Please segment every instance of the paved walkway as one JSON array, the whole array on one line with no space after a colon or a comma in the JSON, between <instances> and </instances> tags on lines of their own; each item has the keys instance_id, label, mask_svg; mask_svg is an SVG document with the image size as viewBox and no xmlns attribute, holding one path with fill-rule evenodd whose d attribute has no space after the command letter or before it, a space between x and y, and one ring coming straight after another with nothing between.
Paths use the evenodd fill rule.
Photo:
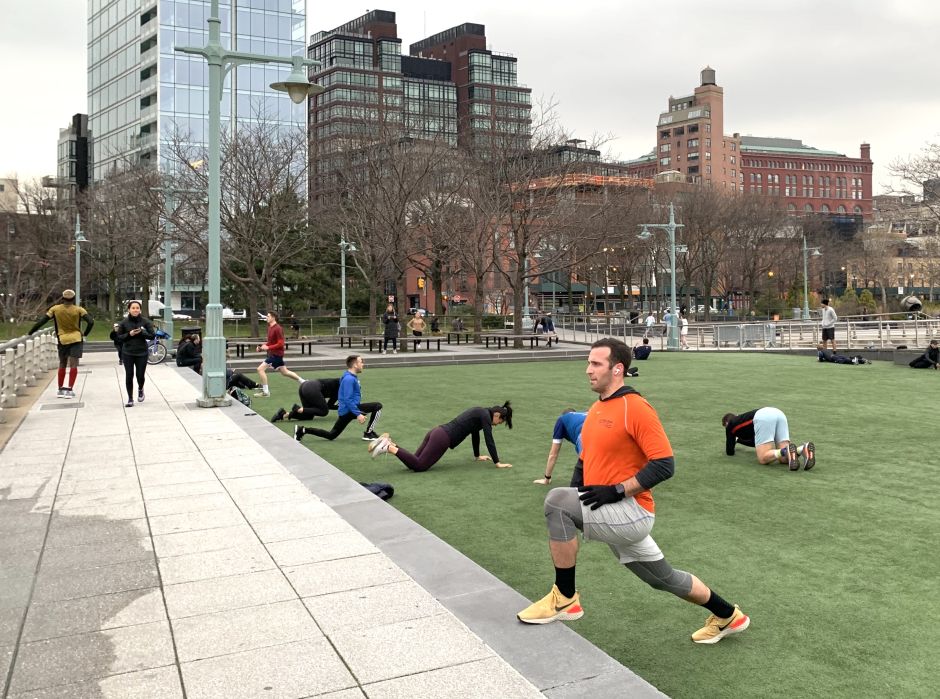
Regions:
<instances>
[{"instance_id":1,"label":"paved walkway","mask_svg":"<svg viewBox=\"0 0 940 699\"><path fill-rule=\"evenodd\" d=\"M198 376L166 364L148 369L147 400L131 409L122 408L123 379L109 352L85 357L74 401L56 400L54 385L47 388L0 455L0 675L3 698L194 697L499 697L662 696L651 686L561 624L535 628L516 623L513 615L528 602L501 582L242 405L208 410L195 407Z\"/></svg>"}]
</instances>

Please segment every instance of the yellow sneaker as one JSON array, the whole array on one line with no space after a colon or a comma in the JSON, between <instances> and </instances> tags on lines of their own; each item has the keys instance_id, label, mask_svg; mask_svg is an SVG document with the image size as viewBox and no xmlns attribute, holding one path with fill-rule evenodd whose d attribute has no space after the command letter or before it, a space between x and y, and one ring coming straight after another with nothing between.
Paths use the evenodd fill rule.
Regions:
<instances>
[{"instance_id":1,"label":"yellow sneaker","mask_svg":"<svg viewBox=\"0 0 940 699\"><path fill-rule=\"evenodd\" d=\"M706 621L705 626L694 633L691 638L695 643L714 644L726 636L741 632L748 628L750 620L735 604L734 613L730 618L721 619L711 614Z\"/></svg>"},{"instance_id":2,"label":"yellow sneaker","mask_svg":"<svg viewBox=\"0 0 940 699\"><path fill-rule=\"evenodd\" d=\"M577 620L583 616L583 610L580 604L580 597L577 591L571 599L564 597L554 584L549 594L517 614L517 618L522 622L530 624L547 624L558 620L567 621Z\"/></svg>"}]
</instances>

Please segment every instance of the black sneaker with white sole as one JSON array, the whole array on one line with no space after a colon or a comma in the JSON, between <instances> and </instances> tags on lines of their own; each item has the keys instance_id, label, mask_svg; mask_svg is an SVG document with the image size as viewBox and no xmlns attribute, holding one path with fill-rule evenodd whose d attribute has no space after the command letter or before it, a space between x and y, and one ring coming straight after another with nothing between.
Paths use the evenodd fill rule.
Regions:
<instances>
[{"instance_id":1,"label":"black sneaker with white sole","mask_svg":"<svg viewBox=\"0 0 940 699\"><path fill-rule=\"evenodd\" d=\"M364 433L362 439L365 441L372 441L380 436L373 431L369 431Z\"/></svg>"},{"instance_id":2,"label":"black sneaker with white sole","mask_svg":"<svg viewBox=\"0 0 940 699\"><path fill-rule=\"evenodd\" d=\"M298 442L302 441L304 434L304 427L300 425L296 425L294 429L294 437Z\"/></svg>"},{"instance_id":3,"label":"black sneaker with white sole","mask_svg":"<svg viewBox=\"0 0 940 699\"><path fill-rule=\"evenodd\" d=\"M284 408L280 408L271 418L271 422L274 423L281 421L283 421L286 414L286 410Z\"/></svg>"},{"instance_id":4,"label":"black sneaker with white sole","mask_svg":"<svg viewBox=\"0 0 940 699\"><path fill-rule=\"evenodd\" d=\"M816 462L815 455L815 446L813 442L808 442L803 445L803 458L804 460L803 469L808 471L814 467Z\"/></svg>"},{"instance_id":5,"label":"black sneaker with white sole","mask_svg":"<svg viewBox=\"0 0 940 699\"><path fill-rule=\"evenodd\" d=\"M795 471L799 470L800 466L796 445L791 442L788 446L788 466L790 471Z\"/></svg>"}]
</instances>

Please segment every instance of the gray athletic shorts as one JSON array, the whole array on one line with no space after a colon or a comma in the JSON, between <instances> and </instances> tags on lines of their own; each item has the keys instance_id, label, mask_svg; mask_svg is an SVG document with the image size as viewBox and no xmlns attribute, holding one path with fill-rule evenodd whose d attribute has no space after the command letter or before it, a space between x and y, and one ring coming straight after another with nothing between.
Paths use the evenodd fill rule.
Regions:
<instances>
[{"instance_id":1,"label":"gray athletic shorts","mask_svg":"<svg viewBox=\"0 0 940 699\"><path fill-rule=\"evenodd\" d=\"M573 539L576 535L574 528L569 529L567 525L572 524L582 531L585 540L594 540L606 543L621 563L628 563L636 561L656 561L663 558L663 554L650 535L655 519L654 515L639 505L632 497L592 510L580 502L578 490L574 488L554 488L546 497L546 517L548 521L550 537L554 540L565 541Z\"/></svg>"},{"instance_id":2,"label":"gray athletic shorts","mask_svg":"<svg viewBox=\"0 0 940 699\"><path fill-rule=\"evenodd\" d=\"M754 446L769 443L780 444L781 442L790 440L787 419L783 412L773 407L766 407L758 410L755 414L753 422L755 437Z\"/></svg>"}]
</instances>

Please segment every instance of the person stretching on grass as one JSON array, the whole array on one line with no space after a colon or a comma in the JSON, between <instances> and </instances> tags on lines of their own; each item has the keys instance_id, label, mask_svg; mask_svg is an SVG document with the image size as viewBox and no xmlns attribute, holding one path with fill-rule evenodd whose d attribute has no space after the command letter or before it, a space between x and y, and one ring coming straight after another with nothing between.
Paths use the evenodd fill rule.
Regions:
<instances>
[{"instance_id":1,"label":"person stretching on grass","mask_svg":"<svg viewBox=\"0 0 940 699\"><path fill-rule=\"evenodd\" d=\"M492 426L503 424L512 429L512 410L509 400L502 405L489 408L476 407L465 411L448 423L436 427L427 433L417 451L413 454L402 449L393 442L387 433L369 443L368 450L373 457L389 452L395 456L412 471L421 472L426 471L439 461L448 449L455 449L467 436L471 436L474 457L479 461L492 461L497 468L510 468L512 464L500 462L492 433ZM480 455L479 432L483 433L489 456Z\"/></svg>"},{"instance_id":2,"label":"person stretching on grass","mask_svg":"<svg viewBox=\"0 0 940 699\"><path fill-rule=\"evenodd\" d=\"M547 596L518 613L517 618L524 623L540 624L581 618L584 613L574 581L579 546L578 529L586 538L606 542L621 563L648 585L704 607L711 613L703 627L691 635L695 643L711 644L748 628L749 618L735 605L730 604L690 573L672 568L650 534L656 517L651 488L674 475L673 451L656 412L640 394L624 384L623 377L631 362L631 349L620 340L606 338L592 344L586 371L593 391L600 397L590 408L581 433L585 485L579 488L553 488L546 497L544 507L551 555L555 569L555 583Z\"/></svg>"},{"instance_id":3,"label":"person stretching on grass","mask_svg":"<svg viewBox=\"0 0 940 699\"><path fill-rule=\"evenodd\" d=\"M570 484L571 487L577 487L583 484L583 465L580 457L582 449L581 432L587 413L583 412L578 412L568 409L556 421L553 432L552 445L547 460L544 477L533 481L534 484L550 485L553 471L563 441L567 440L574 445L578 458L575 466Z\"/></svg>"},{"instance_id":4,"label":"person stretching on grass","mask_svg":"<svg viewBox=\"0 0 940 699\"><path fill-rule=\"evenodd\" d=\"M808 471L816 465L814 442L806 442L798 447L790 441L787 418L782 411L773 407L765 407L737 415L728 412L721 419L726 431L726 455L734 456L736 443L755 448L758 462L765 465L777 462L788 465L790 471L797 471L800 467L799 457L803 457L803 468Z\"/></svg>"},{"instance_id":5,"label":"person stretching on grass","mask_svg":"<svg viewBox=\"0 0 940 699\"><path fill-rule=\"evenodd\" d=\"M373 431L375 424L381 415L382 403L361 403L361 387L358 376L364 369L364 361L360 355L349 355L346 360L347 371L341 376L338 394L338 418L330 431L296 425L294 433L296 441L301 441L305 434L309 434L333 441L345 430L346 426L354 420L367 425L362 439L372 441L380 437ZM370 413L368 420L365 413Z\"/></svg>"},{"instance_id":6,"label":"person stretching on grass","mask_svg":"<svg viewBox=\"0 0 940 699\"><path fill-rule=\"evenodd\" d=\"M297 393L302 404L294 404L289 412L283 408L279 409L271 419L271 423L285 420L312 420L316 417L326 416L330 410L338 410L340 378L308 380L301 383Z\"/></svg>"}]
</instances>

